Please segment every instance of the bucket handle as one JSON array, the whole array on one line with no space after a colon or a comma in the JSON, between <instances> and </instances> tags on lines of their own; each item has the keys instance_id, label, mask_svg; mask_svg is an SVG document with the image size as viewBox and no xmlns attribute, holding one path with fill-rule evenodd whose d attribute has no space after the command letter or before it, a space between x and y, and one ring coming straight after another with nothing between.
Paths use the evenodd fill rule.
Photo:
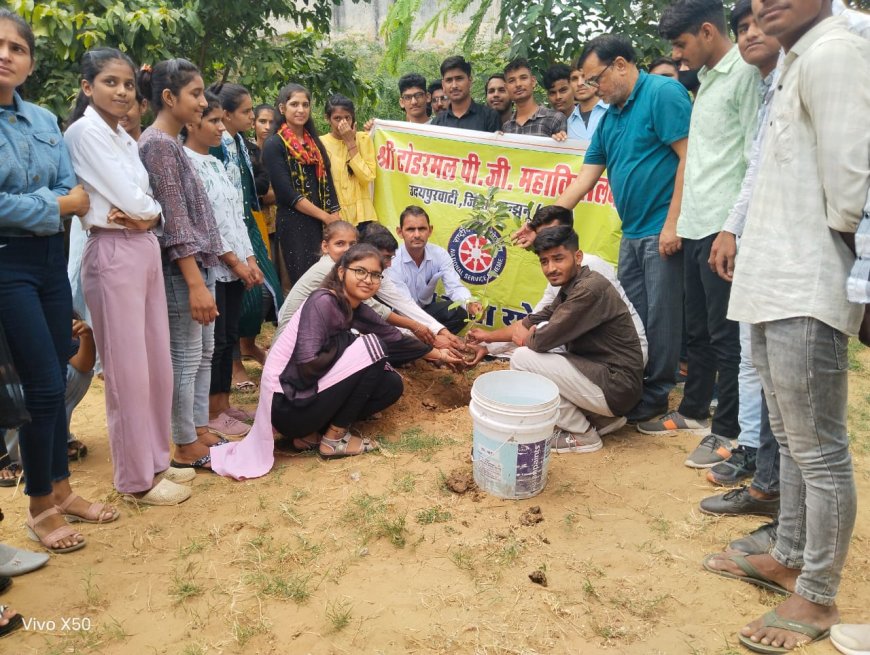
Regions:
<instances>
[{"instance_id":1,"label":"bucket handle","mask_svg":"<svg viewBox=\"0 0 870 655\"><path fill-rule=\"evenodd\" d=\"M516 443L514 440L515 434L512 434L509 439L504 440L502 444L489 455L483 457L479 459L475 459L473 455L474 449L472 446L472 463L483 461L494 458L497 453L504 447L509 443Z\"/></svg>"}]
</instances>

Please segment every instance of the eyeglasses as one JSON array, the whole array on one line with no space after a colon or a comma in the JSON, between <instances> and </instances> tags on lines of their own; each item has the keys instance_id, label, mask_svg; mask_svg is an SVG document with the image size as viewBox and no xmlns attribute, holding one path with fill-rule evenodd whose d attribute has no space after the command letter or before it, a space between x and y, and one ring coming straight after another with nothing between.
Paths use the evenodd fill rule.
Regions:
<instances>
[{"instance_id":1,"label":"eyeglasses","mask_svg":"<svg viewBox=\"0 0 870 655\"><path fill-rule=\"evenodd\" d=\"M415 101L419 101L425 98L426 92L418 92L411 94L402 94L401 99L407 102Z\"/></svg>"},{"instance_id":2,"label":"eyeglasses","mask_svg":"<svg viewBox=\"0 0 870 655\"><path fill-rule=\"evenodd\" d=\"M357 280L362 281L369 279L372 284L380 284L384 276L382 273L370 271L360 267L358 268L351 268L347 269L354 273Z\"/></svg>"},{"instance_id":3,"label":"eyeglasses","mask_svg":"<svg viewBox=\"0 0 870 655\"><path fill-rule=\"evenodd\" d=\"M605 67L601 72L596 75L585 80L585 85L591 88L595 89L599 88L600 84L600 79L607 70L612 67L615 61Z\"/></svg>"},{"instance_id":4,"label":"eyeglasses","mask_svg":"<svg viewBox=\"0 0 870 655\"><path fill-rule=\"evenodd\" d=\"M449 101L448 96L444 95L438 95L436 96L432 96L432 101L433 103L442 102L447 102Z\"/></svg>"}]
</instances>

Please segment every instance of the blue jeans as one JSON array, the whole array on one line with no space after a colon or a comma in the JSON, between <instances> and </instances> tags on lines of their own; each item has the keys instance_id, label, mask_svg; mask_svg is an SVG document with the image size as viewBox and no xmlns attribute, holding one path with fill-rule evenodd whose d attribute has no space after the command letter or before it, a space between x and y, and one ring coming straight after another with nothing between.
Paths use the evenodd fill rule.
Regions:
<instances>
[{"instance_id":1,"label":"blue jeans","mask_svg":"<svg viewBox=\"0 0 870 655\"><path fill-rule=\"evenodd\" d=\"M658 250L659 236L655 236L636 239L622 238L619 253L618 278L645 327L649 351L641 403L652 408L667 408L669 394L676 383L676 373L679 363L682 318L683 272L683 258L681 253L665 258L660 257Z\"/></svg>"},{"instance_id":2,"label":"blue jeans","mask_svg":"<svg viewBox=\"0 0 870 655\"><path fill-rule=\"evenodd\" d=\"M751 337L751 325L747 323L740 323L740 361L738 377L739 393L739 405L738 418L740 429L738 443L747 447L758 448L760 444L762 425L762 406L763 392L760 378L752 362Z\"/></svg>"},{"instance_id":3,"label":"blue jeans","mask_svg":"<svg viewBox=\"0 0 870 655\"><path fill-rule=\"evenodd\" d=\"M196 427L208 426L208 406L212 359L214 348L214 322L206 326L201 325L192 318L190 308L189 288L181 272L175 263L168 264L164 262L163 270L168 309L170 338L170 351L173 369L173 392L171 422L172 441L177 445L186 445L197 441ZM215 274L208 269L200 269L204 282L213 296L215 292Z\"/></svg>"},{"instance_id":4,"label":"blue jeans","mask_svg":"<svg viewBox=\"0 0 870 655\"><path fill-rule=\"evenodd\" d=\"M761 415L761 428L759 446L756 455L756 470L750 486L766 495L778 496L780 487L780 452L779 445L773 433L770 425L769 412L766 399L762 392Z\"/></svg>"},{"instance_id":5,"label":"blue jeans","mask_svg":"<svg viewBox=\"0 0 870 655\"><path fill-rule=\"evenodd\" d=\"M796 594L812 602L824 605L834 604L856 516L856 493L846 425L847 413L848 336L809 316L757 324L752 327L753 360L761 377L770 412L770 425L780 446L780 521L772 556L783 566L802 569L796 583Z\"/></svg>"},{"instance_id":6,"label":"blue jeans","mask_svg":"<svg viewBox=\"0 0 870 655\"><path fill-rule=\"evenodd\" d=\"M0 316L16 367L23 384L27 407L32 420L20 429L20 448L26 484L25 493L31 496L46 496L52 494L52 484L69 477L66 416L64 407L65 371L70 351L72 335L72 304L70 286L67 277L63 233L47 237L0 237Z\"/></svg>"}]
</instances>

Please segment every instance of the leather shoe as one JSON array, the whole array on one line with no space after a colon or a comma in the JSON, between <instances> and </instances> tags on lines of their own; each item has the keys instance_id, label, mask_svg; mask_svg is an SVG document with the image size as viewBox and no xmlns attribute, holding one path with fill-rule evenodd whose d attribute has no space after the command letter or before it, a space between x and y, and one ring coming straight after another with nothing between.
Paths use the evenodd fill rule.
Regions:
<instances>
[{"instance_id":1,"label":"leather shoe","mask_svg":"<svg viewBox=\"0 0 870 655\"><path fill-rule=\"evenodd\" d=\"M724 515L728 516L745 515L755 515L776 518L779 511L779 498L768 500L757 499L750 494L748 487L742 486L722 494L703 499L700 503L700 512L710 515Z\"/></svg>"}]
</instances>

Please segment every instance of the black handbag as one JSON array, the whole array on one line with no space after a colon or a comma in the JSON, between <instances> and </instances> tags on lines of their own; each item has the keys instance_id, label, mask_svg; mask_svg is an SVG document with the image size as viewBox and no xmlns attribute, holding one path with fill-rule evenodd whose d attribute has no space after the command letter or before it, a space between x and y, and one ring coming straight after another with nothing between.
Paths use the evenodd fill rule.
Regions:
<instances>
[{"instance_id":1,"label":"black handbag","mask_svg":"<svg viewBox=\"0 0 870 655\"><path fill-rule=\"evenodd\" d=\"M11 350L6 339L2 323L0 321L0 429L16 429L29 422L31 418L26 408L23 388L13 360Z\"/></svg>"}]
</instances>

